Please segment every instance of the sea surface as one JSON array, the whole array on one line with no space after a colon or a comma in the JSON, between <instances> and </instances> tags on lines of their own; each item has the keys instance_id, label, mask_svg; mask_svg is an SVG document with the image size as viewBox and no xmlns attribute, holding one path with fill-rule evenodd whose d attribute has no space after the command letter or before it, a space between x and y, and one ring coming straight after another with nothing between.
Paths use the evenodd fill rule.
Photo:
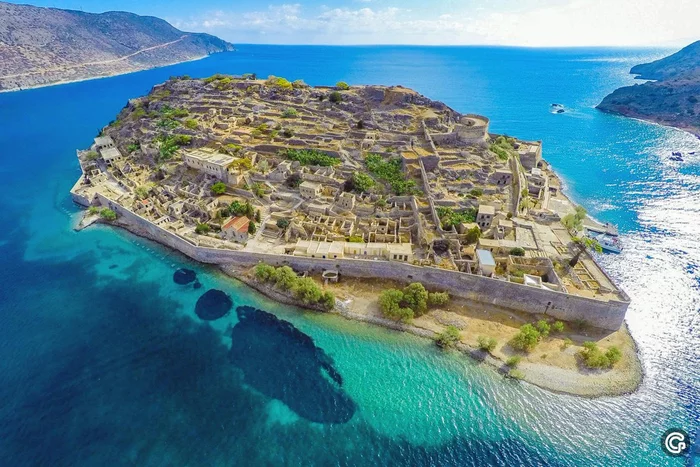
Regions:
<instances>
[{"instance_id":1,"label":"sea surface","mask_svg":"<svg viewBox=\"0 0 700 467\"><path fill-rule=\"evenodd\" d=\"M627 72L632 65L664 56L667 49L530 49L483 47L297 47L240 45L239 50L198 61L128 75L0 95L0 464L6 466L137 466L342 465L672 466L693 465L690 457L673 459L661 451L660 437L667 428L682 428L697 438L700 421L700 140L688 133L595 111L594 106L614 88L634 82ZM505 380L490 368L454 354L440 352L427 340L337 318L275 304L239 283L156 244L104 226L77 233L72 230L80 212L67 193L80 174L74 149L87 147L99 129L113 119L130 98L144 94L171 75L208 76L217 72L271 74L327 86L341 79L353 84L402 84L464 112L488 115L492 131L544 142L544 156L565 180L567 193L600 220L618 224L625 248L623 254L602 256L602 262L633 299L626 320L639 348L646 376L640 390L627 396L589 399L550 393L528 384ZM211 322L196 315L198 299L212 288L227 293L234 303L227 315ZM182 267L193 270L201 287L173 282L173 273ZM670 162L671 151L696 152L681 162ZM563 104L568 112L551 114L551 103Z\"/></svg>"}]
</instances>

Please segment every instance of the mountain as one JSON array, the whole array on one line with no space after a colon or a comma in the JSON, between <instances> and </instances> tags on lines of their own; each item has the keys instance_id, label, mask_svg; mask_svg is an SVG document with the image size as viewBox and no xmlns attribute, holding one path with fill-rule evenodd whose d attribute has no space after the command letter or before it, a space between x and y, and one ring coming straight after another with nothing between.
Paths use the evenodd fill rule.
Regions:
<instances>
[{"instance_id":1,"label":"mountain","mask_svg":"<svg viewBox=\"0 0 700 467\"><path fill-rule=\"evenodd\" d=\"M123 12L109 12L98 14L51 8L45 8L0 2L0 90L10 90L126 73L200 58L213 53L233 50L233 45L216 37L207 34L182 32L162 19Z\"/></svg>"},{"instance_id":2,"label":"mountain","mask_svg":"<svg viewBox=\"0 0 700 467\"><path fill-rule=\"evenodd\" d=\"M657 80L620 88L604 98L597 108L603 111L641 119L686 130L700 136L700 40L674 54L651 63L638 65L631 69L631 74L637 74L639 78Z\"/></svg>"}]
</instances>

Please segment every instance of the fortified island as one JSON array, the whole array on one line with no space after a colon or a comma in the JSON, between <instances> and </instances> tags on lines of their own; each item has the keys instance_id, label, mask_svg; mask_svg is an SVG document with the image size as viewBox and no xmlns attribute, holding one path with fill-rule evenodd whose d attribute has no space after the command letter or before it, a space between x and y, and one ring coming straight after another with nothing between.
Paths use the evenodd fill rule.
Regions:
<instances>
[{"instance_id":1,"label":"fortified island","mask_svg":"<svg viewBox=\"0 0 700 467\"><path fill-rule=\"evenodd\" d=\"M484 309L496 310L512 321L543 318L597 330L578 334L603 338L625 333L623 323L629 300L585 249L595 244L584 237L584 230L604 232L610 227L597 224L563 195L559 180L542 156L542 144L489 133L489 119L478 115L465 115L402 86L359 86L311 87L302 82L270 77L216 75L206 79L175 78L153 88L149 95L130 101L113 123L103 129L90 149L77 151L82 175L70 192L75 202L91 209L83 222L110 221L177 250L198 261L215 265L283 302L286 297L252 280L255 265L286 266L343 295L342 283L375 287L377 278L384 284L420 283L431 292L447 291L450 296ZM617 386L580 390L545 383L549 376L533 363L529 379L553 389L590 395L628 391L637 386L639 377L619 376ZM639 367L632 343L624 351L627 367ZM487 350L502 361L509 355L506 347L494 349ZM328 306L347 311L349 300L337 300Z\"/></svg>"}]
</instances>

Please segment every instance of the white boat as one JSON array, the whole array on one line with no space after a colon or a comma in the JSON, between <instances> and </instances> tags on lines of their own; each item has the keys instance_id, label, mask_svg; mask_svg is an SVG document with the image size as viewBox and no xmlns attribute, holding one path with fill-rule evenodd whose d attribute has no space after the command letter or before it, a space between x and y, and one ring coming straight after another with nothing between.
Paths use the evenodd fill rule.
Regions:
<instances>
[{"instance_id":1,"label":"white boat","mask_svg":"<svg viewBox=\"0 0 700 467\"><path fill-rule=\"evenodd\" d=\"M604 251L608 252L617 253L621 253L623 248L620 242L618 237L609 236L604 234L601 234L594 237L599 243Z\"/></svg>"}]
</instances>

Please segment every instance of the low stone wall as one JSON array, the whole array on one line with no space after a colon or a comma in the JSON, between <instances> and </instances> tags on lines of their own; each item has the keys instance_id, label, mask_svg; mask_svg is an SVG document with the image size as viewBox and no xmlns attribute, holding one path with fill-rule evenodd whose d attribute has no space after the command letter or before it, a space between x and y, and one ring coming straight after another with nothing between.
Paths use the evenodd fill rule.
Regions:
<instances>
[{"instance_id":1,"label":"low stone wall","mask_svg":"<svg viewBox=\"0 0 700 467\"><path fill-rule=\"evenodd\" d=\"M421 282L429 289L449 291L452 295L509 309L535 314L542 314L566 321L584 320L591 325L608 330L617 330L622 325L629 301L604 301L507 282L482 276L397 262L354 259L323 259L198 247L182 237L161 228L129 210L98 194L99 203L117 212L122 221L148 233L150 237L200 262L214 264L224 264L231 263L243 266L252 266L262 261L275 266L288 265L296 270L320 273L325 270L336 270L342 275L364 278L384 278L404 282Z\"/></svg>"}]
</instances>

